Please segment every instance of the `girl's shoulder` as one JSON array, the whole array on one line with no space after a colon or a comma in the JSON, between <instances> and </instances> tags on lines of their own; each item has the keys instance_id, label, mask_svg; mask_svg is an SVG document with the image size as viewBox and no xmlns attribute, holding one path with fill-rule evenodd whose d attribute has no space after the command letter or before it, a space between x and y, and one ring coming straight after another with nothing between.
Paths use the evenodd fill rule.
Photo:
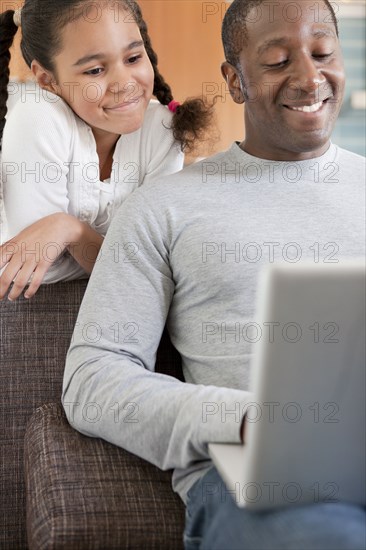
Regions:
<instances>
[{"instance_id":1,"label":"girl's shoulder","mask_svg":"<svg viewBox=\"0 0 366 550\"><path fill-rule=\"evenodd\" d=\"M64 100L55 94L42 89L34 83L30 83L24 90L19 98L10 110L7 116L7 122L5 128L11 126L16 127L20 125L23 129L28 127L35 131L39 128L45 131L52 125L54 129L58 127L63 130L73 127L76 123L76 116Z\"/></svg>"},{"instance_id":2,"label":"girl's shoulder","mask_svg":"<svg viewBox=\"0 0 366 550\"><path fill-rule=\"evenodd\" d=\"M161 105L158 100L152 99L149 104L146 111L143 124L143 129L145 130L152 129L156 131L159 128L161 128L162 132L168 130L166 129L170 127L173 115L166 106Z\"/></svg>"},{"instance_id":3,"label":"girl's shoulder","mask_svg":"<svg viewBox=\"0 0 366 550\"><path fill-rule=\"evenodd\" d=\"M12 107L7 115L4 130L2 144L2 158L11 160L15 157L23 156L38 158L43 158L52 156L69 157L70 152L73 148L78 131L76 116L67 104L61 98L32 85L18 100Z\"/></svg>"}]
</instances>

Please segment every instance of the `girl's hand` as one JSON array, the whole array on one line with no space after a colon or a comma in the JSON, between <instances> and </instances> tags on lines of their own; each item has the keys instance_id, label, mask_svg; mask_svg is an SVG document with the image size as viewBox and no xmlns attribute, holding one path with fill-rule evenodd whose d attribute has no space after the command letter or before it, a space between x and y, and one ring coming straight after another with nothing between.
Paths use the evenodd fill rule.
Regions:
<instances>
[{"instance_id":1,"label":"girl's hand","mask_svg":"<svg viewBox=\"0 0 366 550\"><path fill-rule=\"evenodd\" d=\"M76 218L64 213L55 213L39 220L22 231L16 236L2 245L0 249L0 269L7 265L0 277L0 299L3 299L12 283L13 285L8 297L10 301L17 299L32 278L24 296L30 299L37 291L47 271L55 261L64 251L72 240L75 227L75 222L80 223Z\"/></svg>"}]
</instances>

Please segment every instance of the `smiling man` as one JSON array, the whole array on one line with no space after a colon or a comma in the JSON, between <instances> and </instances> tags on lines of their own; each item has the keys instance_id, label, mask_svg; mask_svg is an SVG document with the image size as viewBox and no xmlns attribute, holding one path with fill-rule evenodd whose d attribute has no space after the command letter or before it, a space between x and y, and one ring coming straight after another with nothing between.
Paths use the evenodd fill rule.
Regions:
<instances>
[{"instance_id":1,"label":"smiling man","mask_svg":"<svg viewBox=\"0 0 366 550\"><path fill-rule=\"evenodd\" d=\"M186 550L282 549L301 550L360 550L365 548L365 509L345 503L319 503L282 509L269 513L253 513L237 507L209 459L208 442L240 443L244 435L244 414L252 395L248 390L253 338L246 329L255 319L255 297L259 270L273 261L339 263L345 258L365 255L365 159L331 144L330 135L340 109L344 90L344 75L336 21L332 8L327 1L234 0L227 12L222 29L226 60L221 68L235 102L245 105L245 139L224 152L135 192L120 209L111 226L86 291L67 360L62 401L71 424L86 435L103 438L165 469L173 469L173 486L187 506L187 520L184 538ZM182 359L185 383L154 372L155 355L165 324ZM123 411L133 402L138 414L137 422L120 424L113 421L116 402ZM98 422L90 422L83 416L84 404L97 403L102 412ZM86 337L82 327L99 326L98 339ZM134 337L126 330L134 323Z\"/></svg>"},{"instance_id":2,"label":"smiling man","mask_svg":"<svg viewBox=\"0 0 366 550\"><path fill-rule=\"evenodd\" d=\"M329 139L343 100L345 78L336 19L327 2L261 2L257 0L237 2L228 12L223 27L224 44L227 61L223 65L222 70L235 102L246 104L245 115L246 138L241 147L251 155L272 160L303 160L319 156L329 149ZM242 33L244 21L247 21L246 32Z\"/></svg>"}]
</instances>

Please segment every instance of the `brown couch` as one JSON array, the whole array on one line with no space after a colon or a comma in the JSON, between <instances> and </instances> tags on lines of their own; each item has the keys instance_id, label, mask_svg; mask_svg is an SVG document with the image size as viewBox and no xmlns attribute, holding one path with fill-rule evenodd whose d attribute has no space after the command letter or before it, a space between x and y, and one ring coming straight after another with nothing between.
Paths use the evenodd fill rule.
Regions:
<instances>
[{"instance_id":1,"label":"brown couch","mask_svg":"<svg viewBox=\"0 0 366 550\"><path fill-rule=\"evenodd\" d=\"M70 427L60 404L60 398L65 357L78 311L86 286L86 280L43 286L30 302L22 298L12 304L6 300L0 303L0 326L1 348L0 352L1 400L0 428L1 440L0 515L0 547L5 550L29 548L34 549L164 549L183 548L182 537L184 521L184 507L178 496L171 490L171 474L160 470L137 457L104 441L83 436ZM158 351L157 370L182 379L180 358L165 333Z\"/></svg>"}]
</instances>

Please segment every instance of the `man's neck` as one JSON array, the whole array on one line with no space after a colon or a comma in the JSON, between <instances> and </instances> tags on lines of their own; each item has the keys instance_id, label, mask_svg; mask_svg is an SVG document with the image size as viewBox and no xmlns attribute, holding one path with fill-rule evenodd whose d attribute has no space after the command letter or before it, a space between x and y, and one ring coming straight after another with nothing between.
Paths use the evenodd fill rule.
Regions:
<instances>
[{"instance_id":1,"label":"man's neck","mask_svg":"<svg viewBox=\"0 0 366 550\"><path fill-rule=\"evenodd\" d=\"M262 147L259 147L250 143L246 139L238 145L242 150L250 155L264 160L284 162L292 162L309 160L315 158L322 156L330 148L330 139L321 147L315 150L298 152L278 149L269 151Z\"/></svg>"}]
</instances>

